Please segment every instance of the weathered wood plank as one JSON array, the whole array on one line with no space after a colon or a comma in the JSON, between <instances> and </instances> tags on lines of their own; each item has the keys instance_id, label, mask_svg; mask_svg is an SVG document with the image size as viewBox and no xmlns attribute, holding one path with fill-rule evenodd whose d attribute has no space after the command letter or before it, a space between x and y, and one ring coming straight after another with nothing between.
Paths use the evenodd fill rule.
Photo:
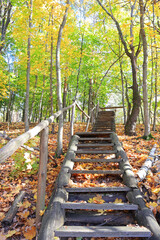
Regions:
<instances>
[{"instance_id":1,"label":"weathered wood plank","mask_svg":"<svg viewBox=\"0 0 160 240\"><path fill-rule=\"evenodd\" d=\"M68 171L72 174L102 174L115 175L119 175L123 173L121 170L70 170L72 171Z\"/></svg>"},{"instance_id":2,"label":"weathered wood plank","mask_svg":"<svg viewBox=\"0 0 160 240\"><path fill-rule=\"evenodd\" d=\"M91 212L86 211L88 212L81 210L83 211L76 211L76 210L73 212L68 210L66 213L66 221L68 222L72 222L76 223L80 222L81 223L97 224L104 224L104 223L110 226L126 226L127 224L131 224L135 223L135 221L131 212L127 212L127 213L122 211L120 212L111 212L103 213L103 214L90 211Z\"/></svg>"},{"instance_id":3,"label":"weathered wood plank","mask_svg":"<svg viewBox=\"0 0 160 240\"><path fill-rule=\"evenodd\" d=\"M120 143L118 138L116 134L117 133L112 133L111 135L113 143L115 144L114 147L117 151L116 157L119 158L119 157L123 159L124 160L119 163L119 165L121 170L124 171L123 178L123 180L124 184L128 186L129 187L134 188L138 188L136 179L135 178L134 174L132 170L132 168L130 164L127 156L123 148L121 143Z\"/></svg>"},{"instance_id":4,"label":"weathered wood plank","mask_svg":"<svg viewBox=\"0 0 160 240\"><path fill-rule=\"evenodd\" d=\"M91 163L97 162L110 163L108 162L118 163L122 161L122 159L72 159L73 162L84 162L88 163L86 162Z\"/></svg>"},{"instance_id":5,"label":"weathered wood plank","mask_svg":"<svg viewBox=\"0 0 160 240\"><path fill-rule=\"evenodd\" d=\"M93 192L99 193L97 192L127 192L131 190L131 188L127 187L92 187L88 188L65 188L67 192L84 192L88 193Z\"/></svg>"},{"instance_id":6,"label":"weathered wood plank","mask_svg":"<svg viewBox=\"0 0 160 240\"><path fill-rule=\"evenodd\" d=\"M115 150L87 150L83 149L85 150L79 150L75 151L75 154L115 154L118 152Z\"/></svg>"},{"instance_id":7,"label":"weathered wood plank","mask_svg":"<svg viewBox=\"0 0 160 240\"><path fill-rule=\"evenodd\" d=\"M138 210L138 205L133 204L121 203L105 203L101 204L87 203L79 203L69 202L65 202L67 203L62 203L61 206L63 209L80 209L85 210L83 209L90 210L101 210L99 209L108 210Z\"/></svg>"},{"instance_id":8,"label":"weathered wood plank","mask_svg":"<svg viewBox=\"0 0 160 240\"><path fill-rule=\"evenodd\" d=\"M40 222L42 217L41 217L40 213L41 209L43 211L45 206L45 202L46 186L47 169L48 155L48 138L49 128L47 127L41 131L40 140L40 155L39 162L38 179L37 195L36 212L36 226L38 226L39 222Z\"/></svg>"},{"instance_id":9,"label":"weathered wood plank","mask_svg":"<svg viewBox=\"0 0 160 240\"><path fill-rule=\"evenodd\" d=\"M101 144L97 143L88 144L90 143L86 144L77 144L77 147L85 147L83 148L90 147L101 147L114 146L114 144L112 143L105 143Z\"/></svg>"},{"instance_id":10,"label":"weathered wood plank","mask_svg":"<svg viewBox=\"0 0 160 240\"><path fill-rule=\"evenodd\" d=\"M80 139L79 137L79 141L110 141L111 139L112 138L108 138L98 137L100 138L96 137L95 138L91 137L85 138L81 137Z\"/></svg>"},{"instance_id":11,"label":"weathered wood plank","mask_svg":"<svg viewBox=\"0 0 160 240\"><path fill-rule=\"evenodd\" d=\"M151 236L151 232L146 228L142 227L132 227L120 226L122 227L115 226L111 227L103 226L64 226L59 229L55 231L55 235L59 237L149 237Z\"/></svg>"},{"instance_id":12,"label":"weathered wood plank","mask_svg":"<svg viewBox=\"0 0 160 240\"><path fill-rule=\"evenodd\" d=\"M148 157L140 169L137 173L138 176L141 181L147 176L149 170L152 166L155 160L155 154L157 147L156 143L153 148L151 150Z\"/></svg>"},{"instance_id":13,"label":"weathered wood plank","mask_svg":"<svg viewBox=\"0 0 160 240\"><path fill-rule=\"evenodd\" d=\"M7 213L5 217L2 222L3 225L10 225L12 223L13 219L15 216L17 212L18 208L18 203L22 202L23 199L25 195L25 191L21 191L14 201L11 207Z\"/></svg>"},{"instance_id":14,"label":"weathered wood plank","mask_svg":"<svg viewBox=\"0 0 160 240\"><path fill-rule=\"evenodd\" d=\"M76 135L82 136L86 136L99 135L107 135L113 133L112 131L110 132L77 132Z\"/></svg>"},{"instance_id":15,"label":"weathered wood plank","mask_svg":"<svg viewBox=\"0 0 160 240\"><path fill-rule=\"evenodd\" d=\"M124 203L128 202L126 196L126 192L121 192L111 193L107 192L109 193L99 193L104 201L107 203L113 203L117 198L122 200L123 204ZM91 198L92 199L98 194L94 193L79 193L73 192L75 193L69 193L69 197L68 201L71 202L80 201L84 201L89 202L87 201Z\"/></svg>"}]
</instances>

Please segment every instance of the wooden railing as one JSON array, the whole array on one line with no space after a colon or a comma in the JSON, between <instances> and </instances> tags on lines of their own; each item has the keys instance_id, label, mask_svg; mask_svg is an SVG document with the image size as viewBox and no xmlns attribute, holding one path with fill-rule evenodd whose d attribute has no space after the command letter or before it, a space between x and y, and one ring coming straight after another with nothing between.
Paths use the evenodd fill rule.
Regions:
<instances>
[{"instance_id":1,"label":"wooden railing","mask_svg":"<svg viewBox=\"0 0 160 240\"><path fill-rule=\"evenodd\" d=\"M47 171L48 153L48 136L49 130L48 126L58 117L64 112L71 108L72 108L72 114L71 127L70 132L71 130L71 137L73 134L74 121L75 113L74 115L76 105L80 111L88 118L86 119L90 119L90 118L81 108L76 102L72 102L74 103L69 106L64 108L60 111L57 112L51 116L47 119L40 122L38 125L26 132L16 138L9 141L5 146L0 149L0 163L2 163L16 151L19 147L23 147L23 144L40 133L40 157L39 161L38 182L37 196L36 215L36 222L38 226L38 224L41 218L40 214L40 210L43 210L45 206L45 202L46 182Z\"/></svg>"}]
</instances>

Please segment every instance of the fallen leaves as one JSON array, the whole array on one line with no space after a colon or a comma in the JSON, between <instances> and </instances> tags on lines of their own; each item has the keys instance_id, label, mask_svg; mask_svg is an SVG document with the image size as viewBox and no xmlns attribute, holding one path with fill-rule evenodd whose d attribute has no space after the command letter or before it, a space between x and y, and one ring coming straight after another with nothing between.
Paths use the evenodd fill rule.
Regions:
<instances>
[{"instance_id":1,"label":"fallen leaves","mask_svg":"<svg viewBox=\"0 0 160 240\"><path fill-rule=\"evenodd\" d=\"M88 202L89 203L103 204L105 202L102 198L102 195L98 194L94 197L89 199Z\"/></svg>"},{"instance_id":2,"label":"fallen leaves","mask_svg":"<svg viewBox=\"0 0 160 240\"><path fill-rule=\"evenodd\" d=\"M36 236L35 219L37 188L37 174L33 174L29 171L21 171L20 174L15 176L11 174L14 163L13 158L9 158L6 162L0 165L1 175L0 202L0 221L2 221L6 213L9 209L16 196L21 190L25 190L27 194L23 202L18 205L19 209L11 226L4 230L1 225L0 240L6 240L8 235L11 238L15 239L17 234L20 235L20 239L32 239ZM116 131L118 135L122 135L118 138L123 142L123 146L126 152L132 166L135 170L140 168L145 161L151 149L156 141L159 146L160 144L158 131L151 134L156 138L148 141L138 138L143 134L141 126L137 128L138 136L130 137L124 135L123 125L118 125ZM57 145L56 134L49 134L49 156L46 191L47 195L46 204L47 205L53 190L53 186L56 179L61 168L61 165L64 159L64 155L58 159L55 158L55 153ZM118 181L114 176L110 179L106 177L104 180L103 174L99 176L98 174L84 174L83 177L77 174L69 181L69 187L113 187L124 186L120 177ZM157 199L160 191L160 186L159 181L160 177L157 173L152 176L150 174L143 183L139 183L140 187L145 187L146 191L147 206L155 213L160 213L160 207L157 203ZM76 164L77 169L91 169L108 170L117 168L116 164L99 165L97 164L85 164L81 165ZM66 153L70 137L68 133L69 131L69 122L64 125L64 151ZM17 125L21 130L17 129L16 125L13 125L12 131L10 131L9 136L14 138L15 137L23 132L22 126L19 122ZM92 198L90 198L88 202L99 204L104 203L103 196L98 194ZM85 124L78 124L75 127L75 132L80 132L85 130ZM25 155L26 164L32 163L33 156L29 155ZM34 139L29 144L32 148L34 141L37 143L33 146L39 146L39 139ZM93 158L93 155L82 155L82 159L89 158ZM113 203L122 203L122 199L117 198ZM38 160L39 153L35 151L35 155ZM44 215L43 211L39 214ZM57 133L57 124L55 130ZM102 156L96 156L97 159ZM104 158L109 158L112 156L108 156Z\"/></svg>"},{"instance_id":3,"label":"fallen leaves","mask_svg":"<svg viewBox=\"0 0 160 240\"><path fill-rule=\"evenodd\" d=\"M28 240L32 240L36 235L36 227L32 226L33 227L27 227L27 228L23 233L24 237Z\"/></svg>"}]
</instances>

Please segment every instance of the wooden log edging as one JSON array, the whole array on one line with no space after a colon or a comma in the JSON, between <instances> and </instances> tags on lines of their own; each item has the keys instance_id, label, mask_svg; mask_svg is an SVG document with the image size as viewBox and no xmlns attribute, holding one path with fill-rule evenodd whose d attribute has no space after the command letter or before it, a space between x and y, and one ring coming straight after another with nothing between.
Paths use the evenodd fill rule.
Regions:
<instances>
[{"instance_id":1,"label":"wooden log edging","mask_svg":"<svg viewBox=\"0 0 160 240\"><path fill-rule=\"evenodd\" d=\"M77 145L79 137L75 134L71 139L67 153L65 158L60 172L56 181L54 190L47 209L43 217L41 226L38 238L38 240L50 240L54 238L54 232L55 230L63 225L65 220L65 210L60 205L68 200L68 193L64 187L68 184L71 175L68 171L73 169L74 162L72 162L72 159L75 158L75 150L77 150Z\"/></svg>"},{"instance_id":2,"label":"wooden log edging","mask_svg":"<svg viewBox=\"0 0 160 240\"><path fill-rule=\"evenodd\" d=\"M152 166L155 160L155 154L157 147L156 143L151 150L148 157L140 169L137 173L138 176L140 181L142 181L147 175L149 170Z\"/></svg>"},{"instance_id":3,"label":"wooden log edging","mask_svg":"<svg viewBox=\"0 0 160 240\"><path fill-rule=\"evenodd\" d=\"M23 199L25 195L25 191L21 191L15 199L11 207L7 213L5 217L2 221L2 225L6 226L7 225L11 225L12 222L14 217L15 217L16 214L18 210L18 205L21 201L22 202Z\"/></svg>"},{"instance_id":4,"label":"wooden log edging","mask_svg":"<svg viewBox=\"0 0 160 240\"><path fill-rule=\"evenodd\" d=\"M160 227L157 222L151 210L147 207L146 206L143 196L138 188L136 179L133 172L127 156L116 134L112 133L111 135L113 142L116 146L114 147L117 151L116 158L120 157L124 160L123 161L119 163L120 167L120 168L123 172L123 180L125 185L131 188L131 191L128 192L127 197L130 203L135 204L137 204L139 208L138 209L135 213L135 217L139 225L141 225L147 228L152 232L152 236L148 239L153 240L159 240L160 238Z\"/></svg>"}]
</instances>

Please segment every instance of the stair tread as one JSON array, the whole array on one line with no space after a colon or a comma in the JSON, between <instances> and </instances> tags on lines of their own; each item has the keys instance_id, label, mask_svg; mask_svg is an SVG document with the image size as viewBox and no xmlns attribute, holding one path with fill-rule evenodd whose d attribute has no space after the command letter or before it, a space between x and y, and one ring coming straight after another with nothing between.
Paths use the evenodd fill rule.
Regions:
<instances>
[{"instance_id":1,"label":"stair tread","mask_svg":"<svg viewBox=\"0 0 160 240\"><path fill-rule=\"evenodd\" d=\"M140 227L118 226L63 226L61 227L55 231L55 236L62 237L150 237L151 235L151 231L144 227Z\"/></svg>"},{"instance_id":2,"label":"stair tread","mask_svg":"<svg viewBox=\"0 0 160 240\"><path fill-rule=\"evenodd\" d=\"M77 154L113 154L117 153L117 150L87 150L83 149L85 150L78 150L74 152Z\"/></svg>"},{"instance_id":3,"label":"stair tread","mask_svg":"<svg viewBox=\"0 0 160 240\"><path fill-rule=\"evenodd\" d=\"M72 159L73 162L86 162L90 163L99 162L103 162L107 163L108 161L108 163L111 162L118 163L116 162L120 162L123 160L121 159Z\"/></svg>"},{"instance_id":4,"label":"stair tread","mask_svg":"<svg viewBox=\"0 0 160 240\"><path fill-rule=\"evenodd\" d=\"M99 209L108 210L138 210L138 205L134 204L122 203L105 203L101 204L91 203L85 203L65 202L67 203L62 203L61 206L63 209L81 209L85 210L83 209L90 210L101 210Z\"/></svg>"},{"instance_id":5,"label":"stair tread","mask_svg":"<svg viewBox=\"0 0 160 240\"><path fill-rule=\"evenodd\" d=\"M102 143L104 144L95 143L89 144L91 143L85 144L87 143L83 144L77 144L77 147L98 147L105 146L103 147L108 146L114 146L114 144L112 143Z\"/></svg>"},{"instance_id":6,"label":"stair tread","mask_svg":"<svg viewBox=\"0 0 160 240\"><path fill-rule=\"evenodd\" d=\"M113 175L111 174L115 175L119 175L123 173L121 170L70 170L69 172L72 174L106 174Z\"/></svg>"},{"instance_id":7,"label":"stair tread","mask_svg":"<svg viewBox=\"0 0 160 240\"><path fill-rule=\"evenodd\" d=\"M65 188L67 192L87 192L85 193L94 192L127 192L131 190L131 188L127 187L91 187L87 188Z\"/></svg>"},{"instance_id":8,"label":"stair tread","mask_svg":"<svg viewBox=\"0 0 160 240\"><path fill-rule=\"evenodd\" d=\"M100 138L96 137L95 138L91 137L93 138L88 137L86 138L79 138L79 141L85 141L89 140L89 141L93 140L98 141L102 141L111 140L111 138L107 138L99 137Z\"/></svg>"}]
</instances>

